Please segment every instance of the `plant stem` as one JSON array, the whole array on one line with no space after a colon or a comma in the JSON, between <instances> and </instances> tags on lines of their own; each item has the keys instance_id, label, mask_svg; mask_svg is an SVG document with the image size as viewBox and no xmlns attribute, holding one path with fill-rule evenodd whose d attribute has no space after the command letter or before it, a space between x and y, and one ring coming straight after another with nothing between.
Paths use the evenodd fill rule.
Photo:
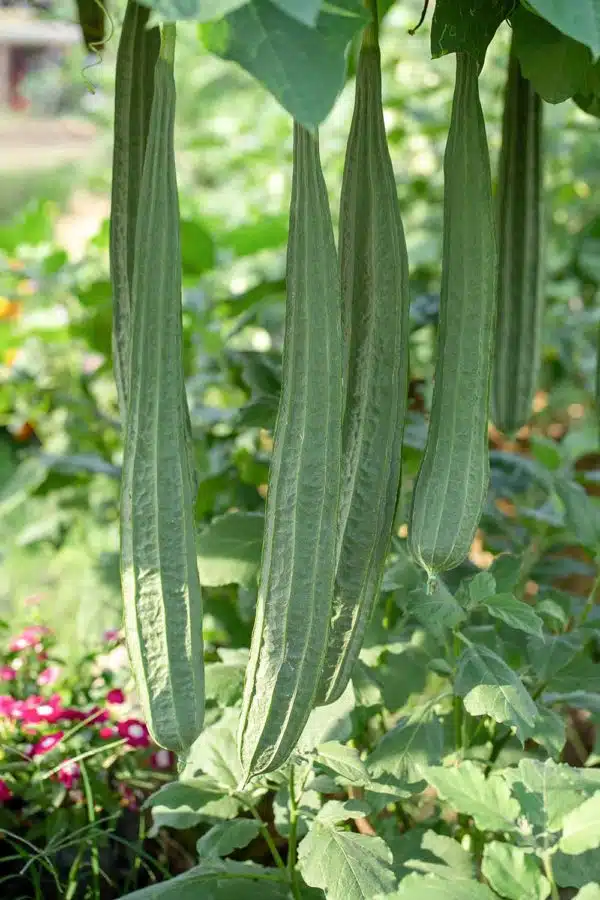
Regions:
<instances>
[{"instance_id":1,"label":"plant stem","mask_svg":"<svg viewBox=\"0 0 600 900\"><path fill-rule=\"evenodd\" d=\"M238 794L234 793L234 795L250 812L259 825L261 834L270 851L274 861L278 868L286 871L286 866L278 850L266 824L262 819L255 806L248 797L242 794Z\"/></svg>"},{"instance_id":2,"label":"plant stem","mask_svg":"<svg viewBox=\"0 0 600 900\"><path fill-rule=\"evenodd\" d=\"M297 830L298 816L298 809L295 791L295 770L293 765L290 769L289 784L289 803L290 825L288 841L288 854L287 865L292 893L294 900L301 900L301 896L296 867Z\"/></svg>"},{"instance_id":3,"label":"plant stem","mask_svg":"<svg viewBox=\"0 0 600 900\"><path fill-rule=\"evenodd\" d=\"M552 865L551 855L550 853L546 853L542 856L544 871L549 882L550 883L551 895L552 900L560 900L560 894L554 877Z\"/></svg>"},{"instance_id":4,"label":"plant stem","mask_svg":"<svg viewBox=\"0 0 600 900\"><path fill-rule=\"evenodd\" d=\"M176 37L176 26L173 22L169 24L164 24L162 29L160 55L163 59L167 61L170 65L174 65L174 60Z\"/></svg>"},{"instance_id":5,"label":"plant stem","mask_svg":"<svg viewBox=\"0 0 600 900\"><path fill-rule=\"evenodd\" d=\"M578 623L580 626L584 624L596 605L597 595L600 588L600 571L596 577L583 609L580 615Z\"/></svg>"}]
</instances>

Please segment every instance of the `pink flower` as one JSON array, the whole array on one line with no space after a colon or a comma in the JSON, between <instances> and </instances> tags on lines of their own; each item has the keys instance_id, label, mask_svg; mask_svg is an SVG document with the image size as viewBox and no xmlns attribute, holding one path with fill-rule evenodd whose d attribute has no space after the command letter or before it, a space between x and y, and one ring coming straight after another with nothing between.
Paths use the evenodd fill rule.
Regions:
<instances>
[{"instance_id":1,"label":"pink flower","mask_svg":"<svg viewBox=\"0 0 600 900\"><path fill-rule=\"evenodd\" d=\"M67 790L71 790L78 780L80 776L80 768L77 763L70 761L66 761L60 768L57 775L57 780L65 786Z\"/></svg>"},{"instance_id":2,"label":"pink flower","mask_svg":"<svg viewBox=\"0 0 600 900\"><path fill-rule=\"evenodd\" d=\"M118 732L116 727L111 725L100 727L98 734L100 738L105 739L110 739L117 736Z\"/></svg>"},{"instance_id":3,"label":"pink flower","mask_svg":"<svg viewBox=\"0 0 600 900\"><path fill-rule=\"evenodd\" d=\"M175 756L171 751L164 749L160 749L150 756L150 764L153 769L160 770L167 770L173 767L175 760Z\"/></svg>"},{"instance_id":4,"label":"pink flower","mask_svg":"<svg viewBox=\"0 0 600 900\"><path fill-rule=\"evenodd\" d=\"M44 737L31 747L31 756L35 757L36 756L43 755L51 751L64 738L64 731L58 731Z\"/></svg>"},{"instance_id":5,"label":"pink flower","mask_svg":"<svg viewBox=\"0 0 600 900\"><path fill-rule=\"evenodd\" d=\"M60 667L50 665L40 673L37 679L37 684L41 686L48 686L54 684L59 678L61 671Z\"/></svg>"},{"instance_id":6,"label":"pink flower","mask_svg":"<svg viewBox=\"0 0 600 900\"><path fill-rule=\"evenodd\" d=\"M109 629L103 632L103 640L107 643L111 643L120 640L121 636L121 631L118 629Z\"/></svg>"},{"instance_id":7,"label":"pink flower","mask_svg":"<svg viewBox=\"0 0 600 900\"><path fill-rule=\"evenodd\" d=\"M9 695L0 695L0 717L11 717L13 708L15 701L13 697Z\"/></svg>"},{"instance_id":8,"label":"pink flower","mask_svg":"<svg viewBox=\"0 0 600 900\"><path fill-rule=\"evenodd\" d=\"M128 786L122 782L119 782L118 787L118 791L121 796L121 805L134 810L138 808L138 799L134 791Z\"/></svg>"},{"instance_id":9,"label":"pink flower","mask_svg":"<svg viewBox=\"0 0 600 900\"><path fill-rule=\"evenodd\" d=\"M24 633L11 639L9 643L9 650L12 652L18 652L27 649L37 643L37 638L33 636L28 636Z\"/></svg>"},{"instance_id":10,"label":"pink flower","mask_svg":"<svg viewBox=\"0 0 600 900\"><path fill-rule=\"evenodd\" d=\"M0 779L0 803L3 803L7 801L13 796L12 792L6 783L6 782Z\"/></svg>"},{"instance_id":11,"label":"pink flower","mask_svg":"<svg viewBox=\"0 0 600 900\"><path fill-rule=\"evenodd\" d=\"M21 711L19 709L19 717L24 723L31 724L37 724L41 722L53 722L58 720L62 715L62 703L60 695L56 694L48 699L35 695L28 697ZM14 710L13 706L13 715L15 715Z\"/></svg>"},{"instance_id":12,"label":"pink flower","mask_svg":"<svg viewBox=\"0 0 600 900\"><path fill-rule=\"evenodd\" d=\"M117 728L119 736L125 739L130 746L135 748L144 747L148 747L150 743L148 729L144 723L136 719L128 719L118 723Z\"/></svg>"},{"instance_id":13,"label":"pink flower","mask_svg":"<svg viewBox=\"0 0 600 900\"><path fill-rule=\"evenodd\" d=\"M106 699L109 704L119 705L125 703L125 697L124 692L120 689L111 689L107 694Z\"/></svg>"},{"instance_id":14,"label":"pink flower","mask_svg":"<svg viewBox=\"0 0 600 900\"><path fill-rule=\"evenodd\" d=\"M15 679L17 674L16 670L12 666L8 665L0 666L0 681L11 681Z\"/></svg>"},{"instance_id":15,"label":"pink flower","mask_svg":"<svg viewBox=\"0 0 600 900\"><path fill-rule=\"evenodd\" d=\"M43 636L52 634L52 630L46 626L38 625L32 625L26 627L23 631L23 635L35 637L39 639Z\"/></svg>"},{"instance_id":16,"label":"pink flower","mask_svg":"<svg viewBox=\"0 0 600 900\"><path fill-rule=\"evenodd\" d=\"M97 724L107 721L109 717L109 715L107 711L96 706L87 712L85 717L92 723Z\"/></svg>"}]
</instances>

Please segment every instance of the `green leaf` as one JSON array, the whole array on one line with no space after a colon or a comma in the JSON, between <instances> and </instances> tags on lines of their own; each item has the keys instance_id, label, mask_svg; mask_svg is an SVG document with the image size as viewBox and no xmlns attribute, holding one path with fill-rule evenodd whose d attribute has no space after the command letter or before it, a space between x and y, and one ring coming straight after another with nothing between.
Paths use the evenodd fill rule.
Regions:
<instances>
[{"instance_id":1,"label":"green leaf","mask_svg":"<svg viewBox=\"0 0 600 900\"><path fill-rule=\"evenodd\" d=\"M153 834L161 827L170 827L183 830L194 826L204 818L213 816L225 819L232 819L238 814L239 804L231 798L224 796L222 788L209 776L185 779L166 785L147 799L143 807L152 809L153 823Z\"/></svg>"},{"instance_id":2,"label":"green leaf","mask_svg":"<svg viewBox=\"0 0 600 900\"><path fill-rule=\"evenodd\" d=\"M471 645L460 655L455 683L455 692L462 697L466 709L472 716L487 715L499 722L514 726L519 737L522 741L531 735L537 716L537 708L518 676L506 664L500 657L486 647Z\"/></svg>"},{"instance_id":3,"label":"green leaf","mask_svg":"<svg viewBox=\"0 0 600 900\"><path fill-rule=\"evenodd\" d=\"M507 553L503 553L496 557L490 567L489 572L494 578L496 583L496 590L490 593L509 593L513 592L517 585L521 574L522 561L520 557Z\"/></svg>"},{"instance_id":4,"label":"green leaf","mask_svg":"<svg viewBox=\"0 0 600 900\"><path fill-rule=\"evenodd\" d=\"M352 800L344 802L333 800L325 803L316 817L316 821L323 825L327 824L333 826L349 819L355 819L362 818L368 815L371 811L369 804L361 800Z\"/></svg>"},{"instance_id":5,"label":"green leaf","mask_svg":"<svg viewBox=\"0 0 600 900\"><path fill-rule=\"evenodd\" d=\"M437 628L443 627L452 629L465 619L465 615L459 604L441 580L437 579L431 593L423 588L418 588L410 592L406 609L425 626L430 627L434 624Z\"/></svg>"},{"instance_id":6,"label":"green leaf","mask_svg":"<svg viewBox=\"0 0 600 900\"><path fill-rule=\"evenodd\" d=\"M374 900L376 896L390 894L395 886L395 878L392 868L392 853L381 838L337 830L316 822L299 846L298 865L304 879L309 886L323 889L328 900Z\"/></svg>"},{"instance_id":7,"label":"green leaf","mask_svg":"<svg viewBox=\"0 0 600 900\"><path fill-rule=\"evenodd\" d=\"M180 232L183 274L198 277L214 268L216 263L216 256L214 244L211 234L199 221L190 219L180 219Z\"/></svg>"},{"instance_id":8,"label":"green leaf","mask_svg":"<svg viewBox=\"0 0 600 900\"><path fill-rule=\"evenodd\" d=\"M352 784L363 785L369 782L369 774L356 749L334 741L319 745L314 756L315 761L331 770Z\"/></svg>"},{"instance_id":9,"label":"green leaf","mask_svg":"<svg viewBox=\"0 0 600 900\"><path fill-rule=\"evenodd\" d=\"M543 637L543 623L532 607L523 601L516 599L511 593L502 593L489 597L483 601L483 605L493 617L502 621L510 627L541 638Z\"/></svg>"},{"instance_id":10,"label":"green leaf","mask_svg":"<svg viewBox=\"0 0 600 900\"><path fill-rule=\"evenodd\" d=\"M569 478L556 472L553 476L554 488L564 506L565 524L574 535L579 543L593 551L598 547L600 533L598 526L597 508L594 504L581 485Z\"/></svg>"},{"instance_id":11,"label":"green leaf","mask_svg":"<svg viewBox=\"0 0 600 900\"><path fill-rule=\"evenodd\" d=\"M241 257L253 255L260 251L268 249L276 249L285 245L288 232L288 215L272 215L264 214L254 222L246 222L228 231L222 241L223 246L231 249L236 256Z\"/></svg>"},{"instance_id":12,"label":"green leaf","mask_svg":"<svg viewBox=\"0 0 600 900\"><path fill-rule=\"evenodd\" d=\"M542 639L534 638L529 640L527 646L527 653L536 679L541 682L546 682L552 676L558 673L567 666L580 651L581 645L576 636L567 634L558 636L545 635Z\"/></svg>"},{"instance_id":13,"label":"green leaf","mask_svg":"<svg viewBox=\"0 0 600 900\"><path fill-rule=\"evenodd\" d=\"M550 893L550 885L547 879L541 872L539 862L536 857L526 853L522 848L496 841L492 841L485 846L482 864L482 873L494 891L508 900L546 900Z\"/></svg>"},{"instance_id":14,"label":"green leaf","mask_svg":"<svg viewBox=\"0 0 600 900\"><path fill-rule=\"evenodd\" d=\"M289 896L287 882L282 881L278 871L252 864L214 858L194 867L183 874L123 896L121 900L200 900L240 900L240 896L247 900L288 900Z\"/></svg>"},{"instance_id":15,"label":"green leaf","mask_svg":"<svg viewBox=\"0 0 600 900\"><path fill-rule=\"evenodd\" d=\"M218 721L204 730L190 748L182 774L182 778L189 778L201 771L212 777L223 791L235 790L242 779L242 770L237 751L237 728L239 716L238 710L228 709Z\"/></svg>"},{"instance_id":16,"label":"green leaf","mask_svg":"<svg viewBox=\"0 0 600 900\"><path fill-rule=\"evenodd\" d=\"M551 103L559 103L585 90L592 68L592 56L589 49L571 38L563 34L542 18L526 10L523 6L519 6L511 18L513 29L514 50L519 60L523 74L531 83L543 99Z\"/></svg>"},{"instance_id":17,"label":"green leaf","mask_svg":"<svg viewBox=\"0 0 600 900\"><path fill-rule=\"evenodd\" d=\"M346 65L345 58L346 47L365 20L365 12L360 0L340 0L323 8L314 27L309 27L288 15L268 0L250 0L247 4L229 14L217 24L203 27L202 35L207 48L223 58L237 62L266 87L286 110L305 127L314 128L327 116L344 82Z\"/></svg>"},{"instance_id":18,"label":"green leaf","mask_svg":"<svg viewBox=\"0 0 600 900\"><path fill-rule=\"evenodd\" d=\"M16 509L36 491L47 478L49 469L48 465L35 455L24 460L5 484L0 491L0 517L7 516Z\"/></svg>"},{"instance_id":19,"label":"green leaf","mask_svg":"<svg viewBox=\"0 0 600 900\"><path fill-rule=\"evenodd\" d=\"M273 3L290 16L307 25L314 26L317 21L319 11L322 4L322 0L273 0Z\"/></svg>"},{"instance_id":20,"label":"green leaf","mask_svg":"<svg viewBox=\"0 0 600 900\"><path fill-rule=\"evenodd\" d=\"M253 819L235 819L214 825L203 837L198 840L196 847L199 857L209 856L226 857L235 850L246 847L260 832L261 824Z\"/></svg>"},{"instance_id":21,"label":"green leaf","mask_svg":"<svg viewBox=\"0 0 600 900\"><path fill-rule=\"evenodd\" d=\"M470 578L463 580L460 585L456 597L464 608L469 610L481 604L485 599L496 594L496 582L494 577L489 571L482 571Z\"/></svg>"},{"instance_id":22,"label":"green leaf","mask_svg":"<svg viewBox=\"0 0 600 900\"><path fill-rule=\"evenodd\" d=\"M427 779L436 789L442 798L446 800L457 812L472 816L479 830L515 830L515 824L519 811L519 804L510 794L509 788L503 778L497 775L492 775L486 779L482 771L473 762L465 761L455 768L429 767L426 774Z\"/></svg>"},{"instance_id":23,"label":"green leaf","mask_svg":"<svg viewBox=\"0 0 600 900\"><path fill-rule=\"evenodd\" d=\"M216 587L235 583L248 586L255 581L260 564L264 522L263 514L244 512L232 512L215 518L207 528L198 535L197 543L198 553L198 563L201 585L208 587Z\"/></svg>"},{"instance_id":24,"label":"green leaf","mask_svg":"<svg viewBox=\"0 0 600 900\"><path fill-rule=\"evenodd\" d=\"M578 0L574 3L569 0L528 0L529 4L544 18L560 31L590 48L595 58L600 57L600 0Z\"/></svg>"},{"instance_id":25,"label":"green leaf","mask_svg":"<svg viewBox=\"0 0 600 900\"><path fill-rule=\"evenodd\" d=\"M450 53L459 52L467 52L475 58L481 68L484 62L487 48L502 21L509 15L515 4L515 0L437 0L434 12L431 30L431 51L434 58Z\"/></svg>"},{"instance_id":26,"label":"green leaf","mask_svg":"<svg viewBox=\"0 0 600 900\"><path fill-rule=\"evenodd\" d=\"M300 753L311 753L318 745L331 741L343 742L350 738L352 730L351 714L355 705L353 686L349 684L340 698L330 705L317 707L312 711L298 744L297 748Z\"/></svg>"},{"instance_id":27,"label":"green leaf","mask_svg":"<svg viewBox=\"0 0 600 900\"><path fill-rule=\"evenodd\" d=\"M385 781L387 776L393 776L392 784L408 785L421 782L427 766L442 760L444 749L443 724L432 714L418 714L410 718L403 718L389 731L381 739L367 760L367 769L373 777Z\"/></svg>"},{"instance_id":28,"label":"green leaf","mask_svg":"<svg viewBox=\"0 0 600 900\"><path fill-rule=\"evenodd\" d=\"M443 860L443 864L431 862L426 859L407 859L405 864L408 867L452 881L460 880L471 881L475 876L475 866L471 855L454 839L429 830L423 835L421 849L429 852L439 859Z\"/></svg>"},{"instance_id":29,"label":"green leaf","mask_svg":"<svg viewBox=\"0 0 600 900\"><path fill-rule=\"evenodd\" d=\"M553 870L556 882L561 887L568 887L581 888L589 882L600 881L600 855L595 849L576 856L567 855L560 852L555 853L553 857Z\"/></svg>"},{"instance_id":30,"label":"green leaf","mask_svg":"<svg viewBox=\"0 0 600 900\"><path fill-rule=\"evenodd\" d=\"M398 890L393 896L392 900L497 900L496 895L492 893L488 887L476 881L462 881L448 882L447 880L434 875L419 875L415 873L409 875L402 879Z\"/></svg>"},{"instance_id":31,"label":"green leaf","mask_svg":"<svg viewBox=\"0 0 600 900\"><path fill-rule=\"evenodd\" d=\"M221 706L226 707L235 705L241 698L242 694L245 670L243 666L220 663L206 664L205 671L205 696L207 700L215 701Z\"/></svg>"},{"instance_id":32,"label":"green leaf","mask_svg":"<svg viewBox=\"0 0 600 900\"><path fill-rule=\"evenodd\" d=\"M556 832L560 830L565 816L580 805L585 795L585 787L576 770L566 765L547 760L543 763L532 759L524 759L519 762L518 768L512 773L512 792L519 802L523 814L533 828L541 832ZM508 776L509 769L504 774Z\"/></svg>"},{"instance_id":33,"label":"green leaf","mask_svg":"<svg viewBox=\"0 0 600 900\"><path fill-rule=\"evenodd\" d=\"M546 708L537 703L538 715L532 735L532 739L546 749L550 756L558 758L562 752L566 741L566 727L564 718L551 708Z\"/></svg>"},{"instance_id":34,"label":"green leaf","mask_svg":"<svg viewBox=\"0 0 600 900\"><path fill-rule=\"evenodd\" d=\"M156 11L160 17L169 22L188 19L204 22L220 18L238 8L246 4L249 0L142 0L143 4Z\"/></svg>"},{"instance_id":35,"label":"green leaf","mask_svg":"<svg viewBox=\"0 0 600 900\"><path fill-rule=\"evenodd\" d=\"M577 691L584 687L587 693L600 694L600 664L594 662L586 656L579 655L575 657L548 681L547 691L558 694L565 694Z\"/></svg>"},{"instance_id":36,"label":"green leaf","mask_svg":"<svg viewBox=\"0 0 600 900\"><path fill-rule=\"evenodd\" d=\"M560 842L560 848L564 853L575 855L590 850L594 850L600 847L600 791L599 791L565 816L563 824L563 832Z\"/></svg>"},{"instance_id":37,"label":"green leaf","mask_svg":"<svg viewBox=\"0 0 600 900\"><path fill-rule=\"evenodd\" d=\"M576 894L573 900L600 900L600 884L596 883L588 883Z\"/></svg>"}]
</instances>

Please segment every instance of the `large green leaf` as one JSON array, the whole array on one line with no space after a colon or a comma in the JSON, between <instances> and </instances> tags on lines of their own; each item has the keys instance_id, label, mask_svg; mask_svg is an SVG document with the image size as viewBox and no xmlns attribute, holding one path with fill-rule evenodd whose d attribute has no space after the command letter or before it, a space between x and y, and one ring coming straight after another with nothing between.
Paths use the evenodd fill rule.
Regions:
<instances>
[{"instance_id":1,"label":"large green leaf","mask_svg":"<svg viewBox=\"0 0 600 900\"><path fill-rule=\"evenodd\" d=\"M275 4L290 16L307 25L314 26L317 21L319 11L322 5L322 0L272 0Z\"/></svg>"},{"instance_id":2,"label":"large green leaf","mask_svg":"<svg viewBox=\"0 0 600 900\"><path fill-rule=\"evenodd\" d=\"M220 18L248 3L250 0L140 0L144 4L154 10L166 21L175 21L188 19L205 22Z\"/></svg>"},{"instance_id":3,"label":"large green leaf","mask_svg":"<svg viewBox=\"0 0 600 900\"><path fill-rule=\"evenodd\" d=\"M459 52L467 52L475 58L481 67L484 61L487 48L500 24L511 12L515 4L515 0L437 0L433 17L431 32L431 50L434 58L450 53Z\"/></svg>"},{"instance_id":4,"label":"large green leaf","mask_svg":"<svg viewBox=\"0 0 600 900\"><path fill-rule=\"evenodd\" d=\"M466 761L456 768L431 767L427 770L426 777L439 793L457 812L472 816L479 830L515 830L515 824L519 811L519 805L511 795L506 782L499 776L493 775L486 779L480 768L470 761Z\"/></svg>"},{"instance_id":5,"label":"large green leaf","mask_svg":"<svg viewBox=\"0 0 600 900\"><path fill-rule=\"evenodd\" d=\"M412 874L402 879L398 890L393 896L392 900L497 900L496 895L485 885L474 881L462 881L450 882L438 876L432 875L422 875Z\"/></svg>"},{"instance_id":6,"label":"large green leaf","mask_svg":"<svg viewBox=\"0 0 600 900\"><path fill-rule=\"evenodd\" d=\"M531 735L537 716L537 708L521 681L513 671L500 657L483 645L470 645L460 656L455 684L455 690L458 695L463 697L465 707L472 716L488 715L496 721L514 726L519 737L523 740Z\"/></svg>"},{"instance_id":7,"label":"large green leaf","mask_svg":"<svg viewBox=\"0 0 600 900\"><path fill-rule=\"evenodd\" d=\"M592 68L592 55L587 47L562 33L542 18L528 11L523 7L518 7L511 18L514 38L514 48L519 60L523 74L531 83L543 99L551 103L559 103L585 90Z\"/></svg>"},{"instance_id":8,"label":"large green leaf","mask_svg":"<svg viewBox=\"0 0 600 900\"><path fill-rule=\"evenodd\" d=\"M558 832L562 827L565 816L577 808L592 791L578 771L566 765L554 763L551 759L543 763L532 759L523 759L516 770L505 770L505 777L510 777L512 784L512 792L519 802L522 812L534 831L544 832Z\"/></svg>"},{"instance_id":9,"label":"large green leaf","mask_svg":"<svg viewBox=\"0 0 600 900\"><path fill-rule=\"evenodd\" d=\"M395 886L395 878L392 868L392 852L381 838L344 831L316 822L300 844L299 853L299 867L303 877L309 886L323 889L328 900L369 900L392 892Z\"/></svg>"},{"instance_id":10,"label":"large green leaf","mask_svg":"<svg viewBox=\"0 0 600 900\"><path fill-rule=\"evenodd\" d=\"M180 876L150 886L123 896L122 900L200 900L238 900L242 897L246 900L286 900L289 896L287 884L276 871L249 863L242 863L229 860L220 860L215 858L191 869Z\"/></svg>"},{"instance_id":11,"label":"large green leaf","mask_svg":"<svg viewBox=\"0 0 600 900\"><path fill-rule=\"evenodd\" d=\"M244 512L233 512L215 518L207 528L199 534L197 542L198 552L198 563L201 585L212 587L234 584L251 585L256 578L260 562L264 522L263 514Z\"/></svg>"},{"instance_id":12,"label":"large green leaf","mask_svg":"<svg viewBox=\"0 0 600 900\"><path fill-rule=\"evenodd\" d=\"M563 832L559 848L565 853L575 855L590 850L594 850L600 847L600 790L566 815L563 822Z\"/></svg>"},{"instance_id":13,"label":"large green leaf","mask_svg":"<svg viewBox=\"0 0 600 900\"><path fill-rule=\"evenodd\" d=\"M482 864L482 873L492 888L502 897L512 900L545 900L550 893L550 885L547 878L542 874L539 862L536 857L526 853L522 848L496 841L492 841L485 846Z\"/></svg>"},{"instance_id":14,"label":"large green leaf","mask_svg":"<svg viewBox=\"0 0 600 900\"><path fill-rule=\"evenodd\" d=\"M393 784L409 785L421 782L427 766L441 761L444 747L443 734L443 724L433 715L417 715L409 719L403 718L381 739L367 760L367 767L372 776L383 781L391 775Z\"/></svg>"},{"instance_id":15,"label":"large green leaf","mask_svg":"<svg viewBox=\"0 0 600 900\"><path fill-rule=\"evenodd\" d=\"M535 612L533 608L523 601L516 599L511 593L502 593L486 598L482 603L493 617L502 621L512 628L523 631L528 634L542 638L543 634L542 630L543 624L542 620Z\"/></svg>"},{"instance_id":16,"label":"large green leaf","mask_svg":"<svg viewBox=\"0 0 600 900\"><path fill-rule=\"evenodd\" d=\"M200 858L207 856L215 856L220 857L227 856L235 850L246 847L260 832L261 824L254 819L235 819L215 824L197 843L197 851Z\"/></svg>"},{"instance_id":17,"label":"large green leaf","mask_svg":"<svg viewBox=\"0 0 600 900\"><path fill-rule=\"evenodd\" d=\"M589 47L595 57L600 56L600 0L528 0L529 5L556 28L565 34Z\"/></svg>"},{"instance_id":18,"label":"large green leaf","mask_svg":"<svg viewBox=\"0 0 600 900\"><path fill-rule=\"evenodd\" d=\"M294 118L307 127L314 128L326 117L343 85L346 67L345 56L346 46L365 21L365 10L360 0L339 0L334 4L328 4L321 12L314 27L310 27L285 13L281 8L268 0L251 0L247 4L229 14L220 21L203 27L202 36L207 48L223 58L237 62L266 87L278 101Z\"/></svg>"},{"instance_id":19,"label":"large green leaf","mask_svg":"<svg viewBox=\"0 0 600 900\"><path fill-rule=\"evenodd\" d=\"M429 829L423 836L421 848L444 862L431 862L425 858L407 859L405 863L407 867L438 876L451 881L471 881L475 875L475 866L474 861L469 852L463 848L459 842L445 835L441 835Z\"/></svg>"}]
</instances>

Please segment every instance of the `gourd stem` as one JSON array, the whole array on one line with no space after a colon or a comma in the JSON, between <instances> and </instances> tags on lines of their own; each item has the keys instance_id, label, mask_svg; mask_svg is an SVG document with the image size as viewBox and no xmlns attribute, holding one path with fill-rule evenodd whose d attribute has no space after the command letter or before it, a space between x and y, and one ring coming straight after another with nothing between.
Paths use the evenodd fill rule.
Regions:
<instances>
[{"instance_id":1,"label":"gourd stem","mask_svg":"<svg viewBox=\"0 0 600 900\"><path fill-rule=\"evenodd\" d=\"M378 0L365 0L365 5L367 9L371 14L372 20L365 28L363 36L363 47L378 47L378 8L377 6Z\"/></svg>"},{"instance_id":2,"label":"gourd stem","mask_svg":"<svg viewBox=\"0 0 600 900\"><path fill-rule=\"evenodd\" d=\"M176 37L176 27L175 23L171 23L167 24L164 24L162 30L160 56L171 65L174 65L174 60Z\"/></svg>"}]
</instances>

